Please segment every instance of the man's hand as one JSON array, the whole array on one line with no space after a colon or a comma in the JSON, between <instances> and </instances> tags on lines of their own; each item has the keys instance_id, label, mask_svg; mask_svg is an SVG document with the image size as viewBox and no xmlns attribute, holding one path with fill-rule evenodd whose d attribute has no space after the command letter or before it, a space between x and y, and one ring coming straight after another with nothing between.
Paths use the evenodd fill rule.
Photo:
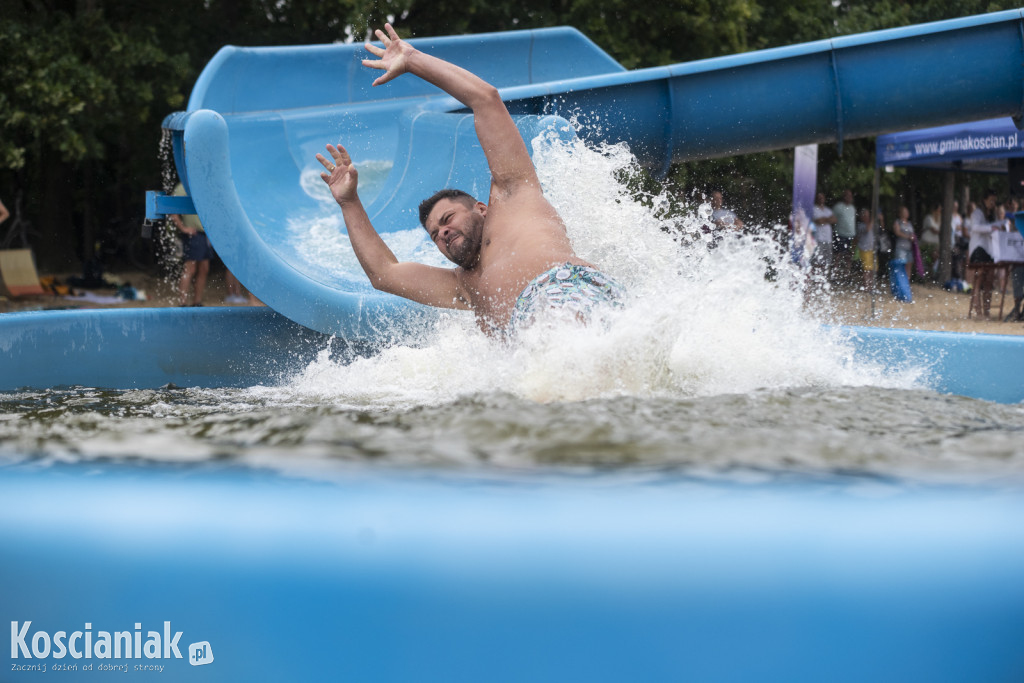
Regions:
<instances>
[{"instance_id":1,"label":"man's hand","mask_svg":"<svg viewBox=\"0 0 1024 683\"><path fill-rule=\"evenodd\" d=\"M346 150L340 145L327 144L326 148L333 159L333 163L320 154L316 154L316 159L327 169L327 173L321 173L321 177L329 187L334 198L341 205L357 198L357 188L358 174Z\"/></svg>"},{"instance_id":2,"label":"man's hand","mask_svg":"<svg viewBox=\"0 0 1024 683\"><path fill-rule=\"evenodd\" d=\"M371 85L375 86L383 84L407 72L408 57L416 50L412 46L401 40L390 23L385 23L386 34L379 29L374 32L384 45L385 49L380 48L368 42L364 46L367 51L380 58L379 60L365 59L361 61L363 65L371 68L385 71L386 73L376 79Z\"/></svg>"}]
</instances>

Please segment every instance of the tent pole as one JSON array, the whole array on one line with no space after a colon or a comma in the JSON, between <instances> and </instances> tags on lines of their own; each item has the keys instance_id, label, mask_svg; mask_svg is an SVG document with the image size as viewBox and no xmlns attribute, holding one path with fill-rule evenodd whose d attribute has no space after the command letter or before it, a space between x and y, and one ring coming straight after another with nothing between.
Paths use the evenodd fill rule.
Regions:
<instances>
[{"instance_id":1,"label":"tent pole","mask_svg":"<svg viewBox=\"0 0 1024 683\"><path fill-rule=\"evenodd\" d=\"M955 171L949 170L944 172L944 188L939 246L939 283L947 283L952 277L951 257L952 253L952 236L951 225L954 197Z\"/></svg>"},{"instance_id":2,"label":"tent pole","mask_svg":"<svg viewBox=\"0 0 1024 683\"><path fill-rule=\"evenodd\" d=\"M877 164L877 158L874 173L871 203L871 213L870 220L876 224L874 229L875 239L874 244L876 269L879 262L878 253L878 245L881 233L884 228L878 220L879 204L880 169ZM870 289L870 300L871 304L870 319L876 318L876 306L877 272L872 278Z\"/></svg>"}]
</instances>

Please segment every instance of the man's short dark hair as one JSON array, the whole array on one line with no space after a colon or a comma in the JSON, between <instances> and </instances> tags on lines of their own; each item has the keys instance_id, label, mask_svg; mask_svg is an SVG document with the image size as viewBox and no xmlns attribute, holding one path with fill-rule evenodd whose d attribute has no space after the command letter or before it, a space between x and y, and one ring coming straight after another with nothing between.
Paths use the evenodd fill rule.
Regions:
<instances>
[{"instance_id":1,"label":"man's short dark hair","mask_svg":"<svg viewBox=\"0 0 1024 683\"><path fill-rule=\"evenodd\" d=\"M445 199L449 199L461 202L470 208L476 203L476 199L464 191L456 189L442 189L420 203L419 208L419 219L422 226L426 227L426 221L430 213L438 201Z\"/></svg>"}]
</instances>

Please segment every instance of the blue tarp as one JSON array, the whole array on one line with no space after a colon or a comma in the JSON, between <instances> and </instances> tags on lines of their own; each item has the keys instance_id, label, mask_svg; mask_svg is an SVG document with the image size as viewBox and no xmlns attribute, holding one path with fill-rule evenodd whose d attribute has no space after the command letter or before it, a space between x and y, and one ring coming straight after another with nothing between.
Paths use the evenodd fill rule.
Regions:
<instances>
[{"instance_id":1,"label":"blue tarp","mask_svg":"<svg viewBox=\"0 0 1024 683\"><path fill-rule=\"evenodd\" d=\"M1013 157L1024 157L1024 133L1017 128L1011 117L1005 117L888 134L876 138L876 166L918 166L942 169L957 167L988 172L1007 172L1005 159Z\"/></svg>"}]
</instances>

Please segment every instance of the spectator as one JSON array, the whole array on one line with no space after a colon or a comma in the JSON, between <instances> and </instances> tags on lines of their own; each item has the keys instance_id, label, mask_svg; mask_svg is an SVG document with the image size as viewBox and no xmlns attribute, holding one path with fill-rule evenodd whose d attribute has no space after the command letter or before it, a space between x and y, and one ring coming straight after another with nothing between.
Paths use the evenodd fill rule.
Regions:
<instances>
[{"instance_id":1,"label":"spectator","mask_svg":"<svg viewBox=\"0 0 1024 683\"><path fill-rule=\"evenodd\" d=\"M1011 276L1014 301L1013 310L1004 318L1004 322L1020 321L1024 320L1024 310L1021 309L1024 302L1024 265L1015 265L1011 270ZM1016 199L1011 197L1007 202L1006 211L1006 231L1017 232L1015 215L1018 210L1018 203Z\"/></svg>"},{"instance_id":2,"label":"spectator","mask_svg":"<svg viewBox=\"0 0 1024 683\"><path fill-rule=\"evenodd\" d=\"M908 281L910 277L913 264L913 244L918 239L909 218L909 209L905 206L901 206L899 210L899 218L894 222L893 233L895 240L892 263L901 263L905 266Z\"/></svg>"},{"instance_id":3,"label":"spectator","mask_svg":"<svg viewBox=\"0 0 1024 683\"><path fill-rule=\"evenodd\" d=\"M202 306L203 296L209 271L210 259L213 254L212 248L199 219L195 214L173 214L169 217L178 230L182 242L184 262L183 271L179 284L180 306ZM179 181L174 190L174 196L185 196L184 188Z\"/></svg>"},{"instance_id":4,"label":"spectator","mask_svg":"<svg viewBox=\"0 0 1024 683\"><path fill-rule=\"evenodd\" d=\"M733 211L723 207L723 195L721 191L717 190L712 192L712 220L716 228L721 229L729 229L739 231L743 229L744 225L741 219L739 219Z\"/></svg>"},{"instance_id":5,"label":"spectator","mask_svg":"<svg viewBox=\"0 0 1024 683\"><path fill-rule=\"evenodd\" d=\"M827 278L831 270L833 257L832 240L832 226L837 222L832 210L825 205L825 195L819 192L816 196L815 204L813 208L812 220L816 245L811 265L824 272Z\"/></svg>"},{"instance_id":6,"label":"spectator","mask_svg":"<svg viewBox=\"0 0 1024 683\"><path fill-rule=\"evenodd\" d=\"M1002 229L1003 221L999 215L996 199L996 193L991 189L985 193L982 205L974 210L970 219L969 265L985 266L994 262L992 255L992 231ZM972 295L977 303L979 312L988 318L990 313L994 273L991 269L982 267L977 278L976 290Z\"/></svg>"},{"instance_id":7,"label":"spectator","mask_svg":"<svg viewBox=\"0 0 1024 683\"><path fill-rule=\"evenodd\" d=\"M937 267L941 226L941 218L942 208L941 204L935 204L932 209L925 217L922 223L922 232L919 244L926 274L930 277Z\"/></svg>"},{"instance_id":8,"label":"spectator","mask_svg":"<svg viewBox=\"0 0 1024 683\"><path fill-rule=\"evenodd\" d=\"M892 235L886 224L883 212L879 211L876 218L875 225L876 233L875 237L877 258L878 262L877 266L883 277L886 277L890 260L892 255Z\"/></svg>"},{"instance_id":9,"label":"spectator","mask_svg":"<svg viewBox=\"0 0 1024 683\"><path fill-rule=\"evenodd\" d=\"M874 285L873 280L876 272L875 253L875 224L871 217L871 210L864 208L859 213L859 219L856 225L857 249L863 272L863 289L868 292L872 291Z\"/></svg>"},{"instance_id":10,"label":"spectator","mask_svg":"<svg viewBox=\"0 0 1024 683\"><path fill-rule=\"evenodd\" d=\"M1015 216L1018 210L1018 203L1015 197L1010 197L1003 204L1005 227L1005 231L1012 231L1016 229Z\"/></svg>"},{"instance_id":11,"label":"spectator","mask_svg":"<svg viewBox=\"0 0 1024 683\"><path fill-rule=\"evenodd\" d=\"M966 258L969 241L969 237L964 220L959 211L959 202L953 201L953 213L951 217L951 267L952 277L957 280L964 280L964 262Z\"/></svg>"},{"instance_id":12,"label":"spectator","mask_svg":"<svg viewBox=\"0 0 1024 683\"><path fill-rule=\"evenodd\" d=\"M854 204L854 198L851 190L845 190L841 201L837 202L832 208L835 219L835 233L833 237L833 257L837 272L837 281L846 284L851 283L851 270L853 255L853 247L857 235L856 228L857 213Z\"/></svg>"},{"instance_id":13,"label":"spectator","mask_svg":"<svg viewBox=\"0 0 1024 683\"><path fill-rule=\"evenodd\" d=\"M1024 304L1024 265L1015 265L1011 271L1012 284L1014 300L1013 310L1004 318L1004 322L1017 322L1024 321L1024 310L1022 310L1022 304Z\"/></svg>"}]
</instances>

